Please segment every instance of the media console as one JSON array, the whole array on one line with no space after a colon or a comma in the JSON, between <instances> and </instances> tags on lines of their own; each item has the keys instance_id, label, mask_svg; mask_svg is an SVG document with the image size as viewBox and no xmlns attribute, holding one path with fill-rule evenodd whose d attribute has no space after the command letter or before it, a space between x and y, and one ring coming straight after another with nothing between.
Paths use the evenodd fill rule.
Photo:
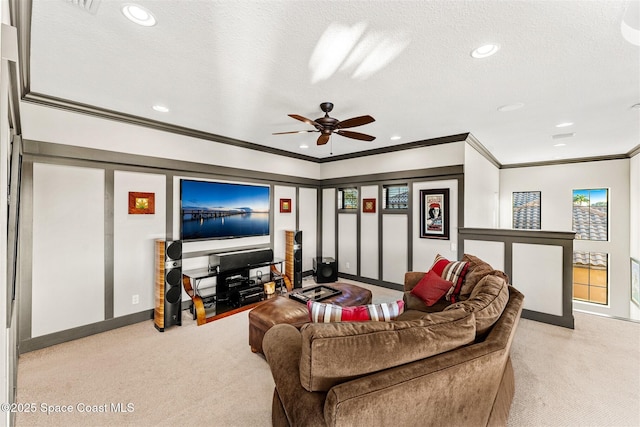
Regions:
<instances>
[{"instance_id":1,"label":"media console","mask_svg":"<svg viewBox=\"0 0 640 427\"><path fill-rule=\"evenodd\" d=\"M273 258L273 251L269 249L257 249L251 250L210 254L208 267L190 270L183 270L183 287L192 300L190 311L199 326L225 313L229 313L242 307L265 299L264 283L275 282L275 287L281 290L286 278L280 273L285 260ZM201 287L202 279L215 277L215 287L206 290L214 289L213 293L205 293ZM251 275L253 271L269 266L268 278Z\"/></svg>"}]
</instances>

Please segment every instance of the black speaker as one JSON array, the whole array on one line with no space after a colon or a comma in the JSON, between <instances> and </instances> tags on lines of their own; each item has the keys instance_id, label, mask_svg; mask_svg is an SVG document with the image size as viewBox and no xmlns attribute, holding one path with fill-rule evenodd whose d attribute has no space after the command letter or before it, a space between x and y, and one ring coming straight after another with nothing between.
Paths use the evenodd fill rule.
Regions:
<instances>
[{"instance_id":1,"label":"black speaker","mask_svg":"<svg viewBox=\"0 0 640 427\"><path fill-rule=\"evenodd\" d=\"M209 255L209 269L211 270L215 269L219 272L222 272L239 269L258 264L271 262L273 259L273 249L254 249L250 250L238 251L214 254Z\"/></svg>"},{"instance_id":2,"label":"black speaker","mask_svg":"<svg viewBox=\"0 0 640 427\"><path fill-rule=\"evenodd\" d=\"M302 288L302 231L298 230L296 231L286 231L286 246L285 253L287 272L294 288Z\"/></svg>"},{"instance_id":3,"label":"black speaker","mask_svg":"<svg viewBox=\"0 0 640 427\"><path fill-rule=\"evenodd\" d=\"M336 282L338 277L337 264L334 258L326 258L318 257L313 259L313 272L314 280L318 283L325 283Z\"/></svg>"},{"instance_id":4,"label":"black speaker","mask_svg":"<svg viewBox=\"0 0 640 427\"><path fill-rule=\"evenodd\" d=\"M156 240L156 306L154 312L154 322L157 329L162 332L167 327L173 325L181 326L182 275L182 240L170 241Z\"/></svg>"}]
</instances>

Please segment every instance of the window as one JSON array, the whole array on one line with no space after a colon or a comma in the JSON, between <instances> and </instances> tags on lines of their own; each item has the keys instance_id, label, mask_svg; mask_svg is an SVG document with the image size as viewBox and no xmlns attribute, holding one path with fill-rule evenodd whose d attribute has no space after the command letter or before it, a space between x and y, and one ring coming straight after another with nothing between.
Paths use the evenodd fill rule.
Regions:
<instances>
[{"instance_id":1,"label":"window","mask_svg":"<svg viewBox=\"0 0 640 427\"><path fill-rule=\"evenodd\" d=\"M597 252L574 251L573 258L573 298L577 300L606 305L608 304L608 254Z\"/></svg>"},{"instance_id":2,"label":"window","mask_svg":"<svg viewBox=\"0 0 640 427\"><path fill-rule=\"evenodd\" d=\"M358 210L358 192L357 188L343 188L338 190L338 210Z\"/></svg>"},{"instance_id":3,"label":"window","mask_svg":"<svg viewBox=\"0 0 640 427\"><path fill-rule=\"evenodd\" d=\"M408 209L408 198L409 190L407 184L400 185L391 185L383 187L383 209Z\"/></svg>"},{"instance_id":4,"label":"window","mask_svg":"<svg viewBox=\"0 0 640 427\"><path fill-rule=\"evenodd\" d=\"M586 190L573 190L573 230L576 234L575 238L581 240L608 241L608 189L588 189Z\"/></svg>"},{"instance_id":5,"label":"window","mask_svg":"<svg viewBox=\"0 0 640 427\"><path fill-rule=\"evenodd\" d=\"M513 192L513 229L541 229L541 191L536 191L532 192Z\"/></svg>"}]
</instances>

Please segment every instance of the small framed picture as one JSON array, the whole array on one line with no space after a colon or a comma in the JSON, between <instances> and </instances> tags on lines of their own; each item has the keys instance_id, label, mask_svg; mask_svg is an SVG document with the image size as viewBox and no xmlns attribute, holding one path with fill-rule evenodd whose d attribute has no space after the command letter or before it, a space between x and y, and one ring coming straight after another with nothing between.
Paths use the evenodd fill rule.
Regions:
<instances>
[{"instance_id":1,"label":"small framed picture","mask_svg":"<svg viewBox=\"0 0 640 427\"><path fill-rule=\"evenodd\" d=\"M133 192L129 192L128 207L128 214L155 214L155 193Z\"/></svg>"},{"instance_id":2,"label":"small framed picture","mask_svg":"<svg viewBox=\"0 0 640 427\"><path fill-rule=\"evenodd\" d=\"M363 201L362 208L364 213L375 213L376 211L376 199L374 198L364 198Z\"/></svg>"},{"instance_id":3,"label":"small framed picture","mask_svg":"<svg viewBox=\"0 0 640 427\"><path fill-rule=\"evenodd\" d=\"M420 190L420 237L425 238L449 240L449 188L445 189L438 189Z\"/></svg>"},{"instance_id":4,"label":"small framed picture","mask_svg":"<svg viewBox=\"0 0 640 427\"><path fill-rule=\"evenodd\" d=\"M291 211L291 199L280 199L280 212L283 213L290 213Z\"/></svg>"}]
</instances>

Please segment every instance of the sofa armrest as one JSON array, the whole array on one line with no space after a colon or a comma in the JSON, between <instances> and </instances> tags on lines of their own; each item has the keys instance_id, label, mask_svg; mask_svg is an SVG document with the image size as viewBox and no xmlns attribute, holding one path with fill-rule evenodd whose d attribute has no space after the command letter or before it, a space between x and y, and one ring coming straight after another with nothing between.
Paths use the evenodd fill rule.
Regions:
<instances>
[{"instance_id":1,"label":"sofa armrest","mask_svg":"<svg viewBox=\"0 0 640 427\"><path fill-rule=\"evenodd\" d=\"M269 329L264 336L263 345L263 350L268 363L275 383L276 391L290 425L295 426L325 426L323 410L326 393L322 392L308 392L302 386L300 381L299 366L301 351L301 334L294 326L286 324L278 324Z\"/></svg>"},{"instance_id":2,"label":"sofa armrest","mask_svg":"<svg viewBox=\"0 0 640 427\"><path fill-rule=\"evenodd\" d=\"M415 272L411 271L413 272L406 272L404 278L404 291L407 292L412 290L418 283L423 277L426 273L424 272Z\"/></svg>"}]
</instances>

